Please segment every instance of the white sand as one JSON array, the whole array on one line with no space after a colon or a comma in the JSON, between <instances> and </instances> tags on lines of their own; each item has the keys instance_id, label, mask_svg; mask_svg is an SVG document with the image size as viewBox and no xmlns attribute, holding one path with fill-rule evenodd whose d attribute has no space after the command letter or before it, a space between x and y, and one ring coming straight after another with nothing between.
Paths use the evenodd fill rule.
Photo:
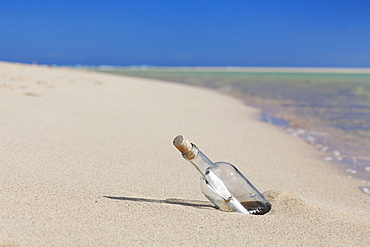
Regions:
<instances>
[{"instance_id":1,"label":"white sand","mask_svg":"<svg viewBox=\"0 0 370 247\"><path fill-rule=\"evenodd\" d=\"M0 63L0 246L129 246L133 245L240 246L367 246L370 242L370 197L356 188L364 182L343 175L331 164L323 161L315 150L302 140L284 133L281 129L255 120L256 111L235 99L209 90L172 83L110 75L67 69ZM171 144L176 134L183 134L214 161L227 161L236 165L271 202L274 208L264 216L247 215L217 211L200 193L198 173Z\"/></svg>"}]
</instances>

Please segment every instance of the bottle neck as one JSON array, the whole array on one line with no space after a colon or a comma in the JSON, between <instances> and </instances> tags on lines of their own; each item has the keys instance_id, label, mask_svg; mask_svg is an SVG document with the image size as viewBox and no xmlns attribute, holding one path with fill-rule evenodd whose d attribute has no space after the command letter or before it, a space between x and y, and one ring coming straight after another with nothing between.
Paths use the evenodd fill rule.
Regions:
<instances>
[{"instance_id":1,"label":"bottle neck","mask_svg":"<svg viewBox=\"0 0 370 247\"><path fill-rule=\"evenodd\" d=\"M206 156L199 150L195 144L192 144L192 150L188 153L183 155L184 158L192 163L203 176L204 176L207 169L208 168L214 166L214 163Z\"/></svg>"}]
</instances>

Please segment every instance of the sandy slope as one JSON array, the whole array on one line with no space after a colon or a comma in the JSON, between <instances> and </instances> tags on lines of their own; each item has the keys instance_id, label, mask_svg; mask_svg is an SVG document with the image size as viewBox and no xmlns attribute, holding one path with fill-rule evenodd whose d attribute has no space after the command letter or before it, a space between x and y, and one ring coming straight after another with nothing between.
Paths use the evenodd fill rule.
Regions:
<instances>
[{"instance_id":1,"label":"sandy slope","mask_svg":"<svg viewBox=\"0 0 370 247\"><path fill-rule=\"evenodd\" d=\"M362 182L344 176L319 158L315 150L303 141L288 135L276 127L253 120L257 111L244 105L237 100L208 90L172 83L102 74L75 70L0 63L0 245L40 246L67 245L75 246L160 245L199 245L255 246L330 245L367 246L370 241L370 197L360 192L357 187ZM238 167L272 202L274 208L266 216L256 216L222 212L213 208L200 192L198 172L185 161L172 145L172 139L178 134L182 134L192 141L214 161L229 161Z\"/></svg>"}]
</instances>

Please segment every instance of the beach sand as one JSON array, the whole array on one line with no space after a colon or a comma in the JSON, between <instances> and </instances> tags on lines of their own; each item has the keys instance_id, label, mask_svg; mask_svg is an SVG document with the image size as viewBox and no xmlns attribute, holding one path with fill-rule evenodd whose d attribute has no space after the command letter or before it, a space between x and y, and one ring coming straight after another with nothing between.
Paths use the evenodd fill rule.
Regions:
<instances>
[{"instance_id":1,"label":"beach sand","mask_svg":"<svg viewBox=\"0 0 370 247\"><path fill-rule=\"evenodd\" d=\"M257 110L245 105L237 99L206 89L159 81L104 74L64 68L53 68L0 62L0 79L0 246L171 246L175 245L196 246L366 246L370 243L370 197L357 188L365 182L344 175L332 163L324 162L317 151L303 140L286 134L282 129L256 120ZM272 203L272 211L262 216L223 212L215 209L200 192L198 173L172 145L173 138L180 133L196 144L212 161L227 161L235 165Z\"/></svg>"}]
</instances>

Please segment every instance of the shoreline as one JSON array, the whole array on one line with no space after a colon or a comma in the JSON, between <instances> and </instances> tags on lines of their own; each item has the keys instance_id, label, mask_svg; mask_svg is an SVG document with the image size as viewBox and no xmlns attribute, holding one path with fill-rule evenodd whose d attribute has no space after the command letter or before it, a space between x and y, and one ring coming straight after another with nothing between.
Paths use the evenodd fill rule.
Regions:
<instances>
[{"instance_id":1,"label":"shoreline","mask_svg":"<svg viewBox=\"0 0 370 247\"><path fill-rule=\"evenodd\" d=\"M287 135L299 138L307 143L317 150L321 159L328 163L333 165L334 169L339 168L343 176L350 177L354 177L359 180L362 180L362 185L360 182L358 188L364 193L370 195L370 181L366 169L370 169L370 166L357 167L351 156L347 156L345 152L342 153L338 151L338 145L333 144L333 140L328 145L328 140L323 137L323 134L317 134L324 130L320 130L314 125L306 123L302 124L303 120L294 114L290 114L288 118L281 118L276 116L275 114L279 115L282 109L275 109L271 111L271 107L262 107L252 103L248 99L247 95L233 93L233 92L222 91L220 92L240 100L248 107L253 107L259 110L259 113L254 117L259 121L267 123L282 129ZM358 169L365 167L364 174L358 173ZM367 160L369 159L358 157L359 160L363 159ZM324 132L333 130L327 128ZM322 143L324 139L326 144Z\"/></svg>"},{"instance_id":2,"label":"shoreline","mask_svg":"<svg viewBox=\"0 0 370 247\"><path fill-rule=\"evenodd\" d=\"M338 145L336 140L325 138L323 132L327 134L334 131L330 129L323 130L316 128L313 126L308 127L306 126L297 126L293 128L285 125L279 125L279 123L275 123L272 121L289 122L284 119L280 119L261 110L261 115L269 115L269 119L263 120L261 119L267 117L260 117L261 121L269 123L281 128L289 135L302 139L309 144L320 153L320 158L326 162L340 169L343 176L350 177L354 177L363 183L359 183L358 187L364 194L370 195L370 179L369 175L370 167L369 162L370 158L368 157L350 154L344 150L342 146ZM271 121L271 118L278 119ZM342 136L346 135L342 132ZM344 139L343 137L338 140ZM353 147L351 151L354 151Z\"/></svg>"},{"instance_id":3,"label":"shoreline","mask_svg":"<svg viewBox=\"0 0 370 247\"><path fill-rule=\"evenodd\" d=\"M370 195L370 176L369 172L370 170L369 157L363 156L356 154L356 148L347 146L348 149L343 150L343 144L339 145L340 142L349 138L343 130L334 130L328 127L324 128L308 123L302 124L302 119L300 116L290 115L289 120L275 116L274 113L283 111L280 109L276 109L272 111L260 108L245 101L246 106L256 107L260 110L260 114L256 117L261 121L271 124L280 128L288 135L302 139L318 151L322 160L339 168L344 176L350 177L354 177L362 181L358 187L363 193ZM361 139L357 138L351 136L352 140L351 144ZM233 96L244 101L243 96ZM290 126L292 121L295 126ZM335 135L338 135L335 140L334 137Z\"/></svg>"},{"instance_id":4,"label":"shoreline","mask_svg":"<svg viewBox=\"0 0 370 247\"><path fill-rule=\"evenodd\" d=\"M304 141L288 135L279 128L255 119L259 110L245 105L238 99L207 89L155 80L113 75L62 68L52 68L14 64L0 62L0 94L2 101L0 108L4 117L0 119L2 145L0 151L1 174L0 185L3 191L0 195L0 245L147 245L234 245L238 246L283 245L365 245L370 242L370 198L353 187L360 180L346 177L318 157L318 152ZM200 192L198 174L178 153L172 145L172 139L179 134L184 134L215 162L221 160L234 164L273 204L272 211L262 217L222 212L213 208Z\"/></svg>"},{"instance_id":5,"label":"shoreline","mask_svg":"<svg viewBox=\"0 0 370 247\"><path fill-rule=\"evenodd\" d=\"M244 88L227 81L232 79L231 75L223 76L223 80L218 79L214 75L205 80L206 76L200 74L195 75L191 72L208 74L206 73L216 73L220 72L224 73L233 72L226 67L208 69L204 67L149 67L141 72L137 72L131 73L128 68L122 69L118 68L109 70L109 69L102 71L115 74L120 74L142 78L151 78L159 80L173 81L185 84L195 85L212 89L242 100L246 105L257 108L261 111L262 119L264 114L270 114L269 119L274 118L286 126L285 131L290 135L299 136L313 146L322 153L322 159L342 168L344 174L348 176L353 176L370 182L369 163L370 157L366 156L366 151L369 144L365 145L367 140L358 136L352 136L339 128L327 127L323 128L322 124L323 119L309 118L297 112L285 111L288 110L276 102L271 104L267 103L270 100L263 96L258 100L258 93L247 94ZM237 68L233 68L238 72L248 73L256 69L260 71L251 72L261 75L272 73L279 76L283 79L287 76L297 75L301 77L306 73L320 80L328 79L322 75L338 76L341 77L340 73L331 74L336 71L348 76L348 80L354 79L349 75L362 71L358 69L356 70L337 68L276 68L277 73L271 71L272 68L244 68L244 71ZM367 193L363 186L359 186L362 192ZM213 77L214 83L207 83L207 80L212 80ZM175 75L182 73L183 79ZM265 99L266 103L260 103L261 99ZM355 75L366 75L361 73ZM338 135L343 137L338 139ZM347 143L342 145L338 143ZM138 71L142 69L137 68Z\"/></svg>"}]
</instances>

